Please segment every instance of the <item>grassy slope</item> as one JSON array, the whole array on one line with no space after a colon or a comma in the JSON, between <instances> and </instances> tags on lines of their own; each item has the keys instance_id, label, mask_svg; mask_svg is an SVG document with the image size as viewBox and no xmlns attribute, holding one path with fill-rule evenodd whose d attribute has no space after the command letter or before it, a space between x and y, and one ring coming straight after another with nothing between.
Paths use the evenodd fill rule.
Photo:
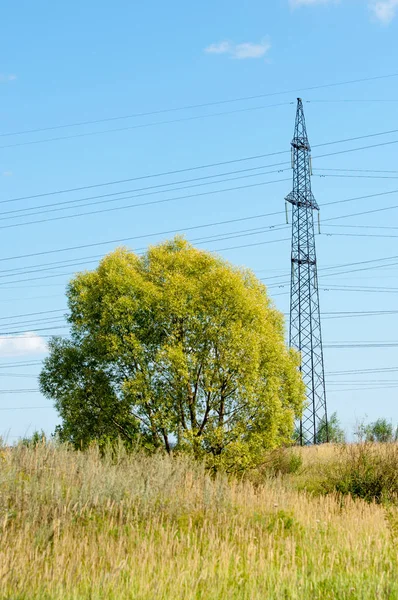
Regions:
<instances>
[{"instance_id":1,"label":"grassy slope","mask_svg":"<svg viewBox=\"0 0 398 600\"><path fill-rule=\"evenodd\" d=\"M138 600L243 599L257 600L290 599L398 599L398 567L397 540L384 508L378 505L332 497L313 497L278 479L271 480L263 486L255 487L248 483L229 482L222 477L211 481L201 467L187 460L137 456L128 458L121 451L117 464L100 460L95 450L85 454L43 446L31 449L0 450L0 598L13 600L130 599ZM328 460L315 449L306 451L311 461Z\"/></svg>"}]
</instances>

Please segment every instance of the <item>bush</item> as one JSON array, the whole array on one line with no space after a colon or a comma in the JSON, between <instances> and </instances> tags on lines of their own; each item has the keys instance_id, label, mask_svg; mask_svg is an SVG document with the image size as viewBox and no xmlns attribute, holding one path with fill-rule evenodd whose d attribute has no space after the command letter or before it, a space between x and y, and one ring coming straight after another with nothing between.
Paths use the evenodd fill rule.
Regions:
<instances>
[{"instance_id":1,"label":"bush","mask_svg":"<svg viewBox=\"0 0 398 600\"><path fill-rule=\"evenodd\" d=\"M394 431L393 424L385 419L381 418L366 426L365 427L365 437L366 441L371 442L377 442L386 443L390 442L397 441L398 429Z\"/></svg>"},{"instance_id":2,"label":"bush","mask_svg":"<svg viewBox=\"0 0 398 600\"><path fill-rule=\"evenodd\" d=\"M320 491L324 493L336 492L345 495L350 495L354 498L360 498L370 502L374 501L378 503L387 502L397 503L398 497L398 444L385 444L381 445L367 442L354 445L344 446L338 450L339 454L337 459L325 465L322 476L319 483Z\"/></svg>"},{"instance_id":3,"label":"bush","mask_svg":"<svg viewBox=\"0 0 398 600\"><path fill-rule=\"evenodd\" d=\"M39 431L34 431L32 435L29 437L24 437L20 442L23 446L30 447L34 447L40 444L46 444L47 440L46 434L42 429L40 433Z\"/></svg>"},{"instance_id":4,"label":"bush","mask_svg":"<svg viewBox=\"0 0 398 600\"><path fill-rule=\"evenodd\" d=\"M247 475L247 479L256 485L261 485L266 479L295 474L298 472L302 466L303 461L301 451L289 448L280 448L270 452L266 455L265 459L261 466L251 471Z\"/></svg>"},{"instance_id":5,"label":"bush","mask_svg":"<svg viewBox=\"0 0 398 600\"><path fill-rule=\"evenodd\" d=\"M317 443L319 444L328 443L326 442L340 444L345 442L345 434L342 428L336 412L335 412L329 417L327 427L326 424L326 420L322 419L318 428L317 437Z\"/></svg>"}]
</instances>

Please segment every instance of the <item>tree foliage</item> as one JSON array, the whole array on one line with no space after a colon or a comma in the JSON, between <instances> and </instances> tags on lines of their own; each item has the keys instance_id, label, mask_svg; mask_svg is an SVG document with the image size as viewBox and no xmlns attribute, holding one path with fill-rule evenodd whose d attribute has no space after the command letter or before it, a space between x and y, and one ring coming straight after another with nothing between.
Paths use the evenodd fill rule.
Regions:
<instances>
[{"instance_id":1,"label":"tree foliage","mask_svg":"<svg viewBox=\"0 0 398 600\"><path fill-rule=\"evenodd\" d=\"M364 436L366 441L371 442L375 442L386 443L396 441L398 441L398 427L394 432L394 428L392 423L387 421L388 420L384 418L380 418L376 420L376 421L364 426Z\"/></svg>"},{"instance_id":2,"label":"tree foliage","mask_svg":"<svg viewBox=\"0 0 398 600\"><path fill-rule=\"evenodd\" d=\"M151 248L140 257L122 247L105 257L95 271L78 274L69 284L67 293L71 334L69 339L53 338L40 378L42 392L54 401L63 421L58 435L78 446L86 446L92 440L112 440L120 436L128 445L142 444L149 449L163 448L189 451L198 457L206 456L210 464L241 468L256 464L265 449L276 447L291 437L294 420L301 412L304 400L304 387L297 369L298 356L285 346L283 318L268 298L265 287L250 271L237 268L210 253L196 249L180 237Z\"/></svg>"},{"instance_id":3,"label":"tree foliage","mask_svg":"<svg viewBox=\"0 0 398 600\"><path fill-rule=\"evenodd\" d=\"M317 443L325 443L328 441L331 443L344 443L345 439L345 434L342 428L336 412L335 412L330 415L328 421L328 425L326 428L326 420L324 419L321 420L317 433Z\"/></svg>"}]
</instances>

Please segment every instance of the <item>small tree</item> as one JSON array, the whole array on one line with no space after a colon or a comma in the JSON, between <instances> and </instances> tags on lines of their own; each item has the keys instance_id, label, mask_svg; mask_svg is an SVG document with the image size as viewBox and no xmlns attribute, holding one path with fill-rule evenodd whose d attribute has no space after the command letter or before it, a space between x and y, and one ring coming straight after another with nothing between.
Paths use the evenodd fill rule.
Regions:
<instances>
[{"instance_id":1,"label":"small tree","mask_svg":"<svg viewBox=\"0 0 398 600\"><path fill-rule=\"evenodd\" d=\"M396 431L394 431L393 423L386 421L388 420L384 418L380 418L376 420L376 421L365 426L364 430L365 436L365 440L369 442L375 442L386 443L390 442L397 441L398 427Z\"/></svg>"},{"instance_id":2,"label":"small tree","mask_svg":"<svg viewBox=\"0 0 398 600\"><path fill-rule=\"evenodd\" d=\"M43 429L40 433L37 429L30 437L26 436L19 442L23 445L29 447L35 447L40 444L45 444L47 441L47 437Z\"/></svg>"},{"instance_id":3,"label":"small tree","mask_svg":"<svg viewBox=\"0 0 398 600\"><path fill-rule=\"evenodd\" d=\"M328 427L326 427L326 420L324 419L321 420L317 433L317 442L320 444L325 443L328 441L332 443L345 443L345 434L342 428L336 412L335 412L328 418Z\"/></svg>"},{"instance_id":4,"label":"small tree","mask_svg":"<svg viewBox=\"0 0 398 600\"><path fill-rule=\"evenodd\" d=\"M264 451L288 441L292 433L294 420L301 412L305 396L303 383L297 369L299 356L285 346L283 316L274 308L263 285L252 272L234 267L209 252L197 250L180 237L154 247L141 257L125 249L119 249L104 258L96 270L77 275L68 286L70 339L53 338L40 378L41 389L46 396L53 399L62 419L60 437L84 448L93 439L108 441L120 437L128 444L136 444L138 439L149 449L162 448L189 451L198 457L206 456L209 463L230 468L245 468L261 460Z\"/></svg>"}]
</instances>

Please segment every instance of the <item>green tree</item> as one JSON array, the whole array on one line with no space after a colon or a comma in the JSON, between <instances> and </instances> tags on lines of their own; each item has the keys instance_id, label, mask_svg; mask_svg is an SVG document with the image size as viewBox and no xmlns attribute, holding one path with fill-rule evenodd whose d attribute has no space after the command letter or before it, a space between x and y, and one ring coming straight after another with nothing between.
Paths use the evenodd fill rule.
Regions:
<instances>
[{"instance_id":1,"label":"green tree","mask_svg":"<svg viewBox=\"0 0 398 600\"><path fill-rule=\"evenodd\" d=\"M328 426L326 429L326 420L322 419L319 425L317 436L317 442L322 444L328 441L332 443L344 443L345 439L345 434L342 428L336 412L332 413L328 420Z\"/></svg>"},{"instance_id":2,"label":"green tree","mask_svg":"<svg viewBox=\"0 0 398 600\"><path fill-rule=\"evenodd\" d=\"M120 436L127 444L141 443L149 449L162 448L190 451L197 457L206 457L210 465L242 469L257 463L265 450L289 441L293 430L294 419L300 415L305 397L304 387L297 369L299 357L285 346L283 318L268 298L265 286L248 270L237 268L208 252L198 250L180 238L150 248L146 254L140 257L125 249L119 249L105 257L95 271L78 274L67 287L71 339L52 338L49 354L40 377L41 391L53 399L63 421L58 433L62 438L84 448L92 440L112 440Z\"/></svg>"},{"instance_id":3,"label":"green tree","mask_svg":"<svg viewBox=\"0 0 398 600\"><path fill-rule=\"evenodd\" d=\"M391 422L389 422L384 418L379 418L374 422L364 426L364 436L366 441L371 442L375 442L386 443L390 442L397 441L398 435L398 427L395 432Z\"/></svg>"}]
</instances>

